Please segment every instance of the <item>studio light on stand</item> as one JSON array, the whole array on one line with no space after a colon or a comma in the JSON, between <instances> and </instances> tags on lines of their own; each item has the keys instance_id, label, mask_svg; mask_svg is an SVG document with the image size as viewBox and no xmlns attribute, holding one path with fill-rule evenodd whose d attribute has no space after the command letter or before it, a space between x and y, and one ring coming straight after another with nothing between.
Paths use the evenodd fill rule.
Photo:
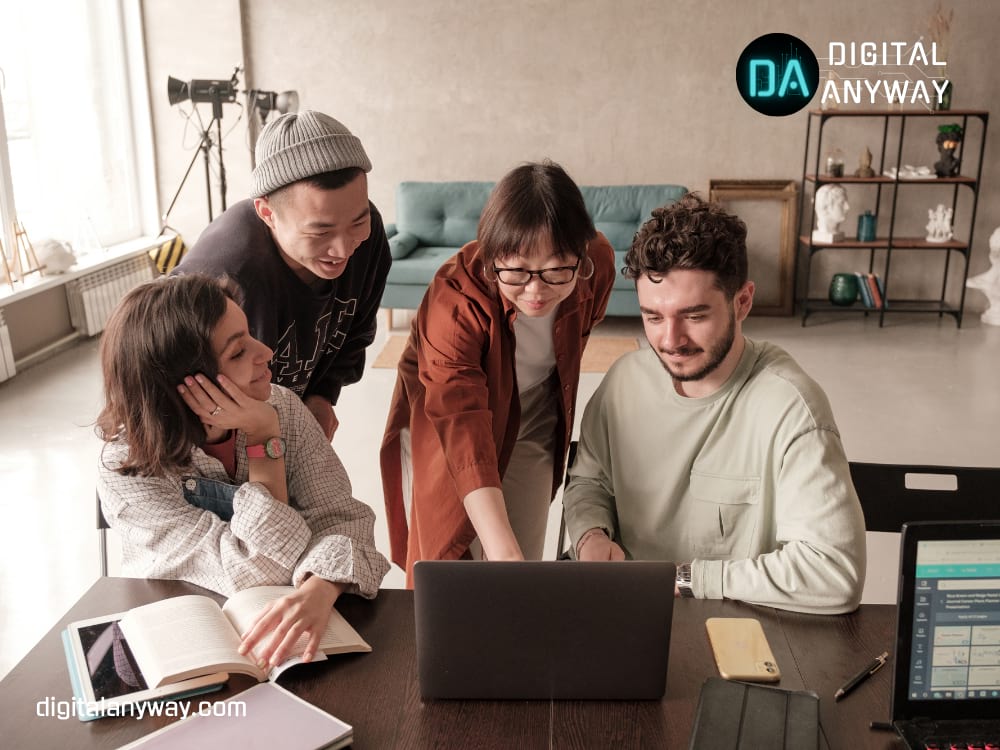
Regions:
<instances>
[{"instance_id":1,"label":"studio light on stand","mask_svg":"<svg viewBox=\"0 0 1000 750\"><path fill-rule=\"evenodd\" d=\"M248 106L251 111L259 114L261 124L265 123L271 111L276 111L280 114L298 111L299 99L297 91L292 90L280 92L257 90L249 90L248 95Z\"/></svg>"},{"instance_id":2,"label":"studio light on stand","mask_svg":"<svg viewBox=\"0 0 1000 750\"><path fill-rule=\"evenodd\" d=\"M211 130L214 124L216 131L215 143L218 153L220 194L222 211L226 211L226 180L223 156L221 121L223 114L223 103L231 103L236 101L239 66L229 79L196 79L186 82L169 75L167 90L169 104L175 105L188 100L195 104L204 103L212 103L212 119L201 132L199 145L162 219L164 226L197 159L199 153L203 154L204 161L209 222L213 219L211 176L210 164L213 141Z\"/></svg>"}]
</instances>

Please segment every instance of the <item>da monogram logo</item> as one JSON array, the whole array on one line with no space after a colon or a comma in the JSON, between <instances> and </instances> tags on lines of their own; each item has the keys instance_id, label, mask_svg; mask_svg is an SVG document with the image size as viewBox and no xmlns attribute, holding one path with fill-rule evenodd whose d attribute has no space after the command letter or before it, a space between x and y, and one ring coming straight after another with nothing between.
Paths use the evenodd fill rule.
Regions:
<instances>
[{"instance_id":1,"label":"da monogram logo","mask_svg":"<svg viewBox=\"0 0 1000 750\"><path fill-rule=\"evenodd\" d=\"M819 66L816 56L803 41L791 35L780 33L772 33L757 38L747 45L740 56L736 68L737 87L742 97L754 110L769 116L785 116L795 113L807 105L816 92L819 81Z\"/></svg>"}]
</instances>

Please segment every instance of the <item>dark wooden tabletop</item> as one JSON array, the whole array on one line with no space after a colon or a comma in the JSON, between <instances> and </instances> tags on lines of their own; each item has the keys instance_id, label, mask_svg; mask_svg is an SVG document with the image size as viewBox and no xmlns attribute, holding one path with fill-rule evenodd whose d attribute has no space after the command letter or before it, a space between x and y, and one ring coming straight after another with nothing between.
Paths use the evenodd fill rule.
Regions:
<instances>
[{"instance_id":1,"label":"dark wooden tabletop","mask_svg":"<svg viewBox=\"0 0 1000 750\"><path fill-rule=\"evenodd\" d=\"M888 720L891 668L884 668L839 703L833 703L834 691L875 655L893 647L895 607L868 604L846 617L802 615L726 601L678 600L675 605L666 695L662 701L422 701L419 694L415 658L412 591L382 590L374 602L344 596L336 606L373 647L372 653L333 656L327 661L292 669L278 680L285 687L354 726L356 748L459 748L532 750L546 748L687 748L702 682L717 674L703 624L707 617L755 617L760 620L782 672L780 688L813 690L821 697L822 748L897 750L903 746L889 733L869 730L869 722ZM0 684L0 746L7 748L116 748L171 722L166 717L110 718L89 722L36 715L38 701L69 700L72 695L60 634L68 622L120 611L169 596L208 591L180 582L102 577ZM228 698L254 684L250 678L235 675L224 690L209 697Z\"/></svg>"}]
</instances>

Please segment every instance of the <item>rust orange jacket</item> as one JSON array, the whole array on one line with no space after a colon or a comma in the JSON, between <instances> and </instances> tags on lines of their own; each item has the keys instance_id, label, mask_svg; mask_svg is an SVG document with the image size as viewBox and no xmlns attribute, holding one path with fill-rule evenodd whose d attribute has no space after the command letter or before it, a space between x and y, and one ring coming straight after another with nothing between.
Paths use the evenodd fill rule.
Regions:
<instances>
[{"instance_id":1,"label":"rust orange jacket","mask_svg":"<svg viewBox=\"0 0 1000 750\"><path fill-rule=\"evenodd\" d=\"M477 256L478 242L472 241L439 268L417 312L399 368L380 456L392 560L406 569L408 585L412 585L412 563L422 559L456 559L462 557L477 534L464 509L463 497L479 487L499 487L519 432L520 412L515 370L513 322L517 311L482 275L482 265ZM596 270L590 279L578 279L574 290L559 306L554 321L553 337L560 394L560 420L555 443L553 496L561 483L572 427L583 350L593 327L603 319L615 275L613 249L600 232L588 248ZM404 510L400 453L400 431L408 426L411 432L413 488L409 525Z\"/></svg>"}]
</instances>

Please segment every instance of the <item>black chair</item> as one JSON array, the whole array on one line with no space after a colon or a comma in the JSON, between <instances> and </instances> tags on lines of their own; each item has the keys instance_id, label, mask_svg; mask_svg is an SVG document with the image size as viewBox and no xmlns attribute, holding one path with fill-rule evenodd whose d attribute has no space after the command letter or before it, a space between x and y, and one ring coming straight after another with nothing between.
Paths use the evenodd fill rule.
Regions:
<instances>
[{"instance_id":1,"label":"black chair","mask_svg":"<svg viewBox=\"0 0 1000 750\"><path fill-rule=\"evenodd\" d=\"M1000 468L957 467L850 462L850 472L864 515L866 532L893 533L891 538L880 538L869 533L867 537L868 559L865 590L862 602L895 604L898 600L899 534L904 523L918 521L968 520L974 521L1000 519Z\"/></svg>"},{"instance_id":2,"label":"black chair","mask_svg":"<svg viewBox=\"0 0 1000 750\"><path fill-rule=\"evenodd\" d=\"M908 521L991 520L1000 518L1000 468L927 466L919 465L902 465L850 462L851 476L864 513L866 531L899 533L903 524Z\"/></svg>"},{"instance_id":3,"label":"black chair","mask_svg":"<svg viewBox=\"0 0 1000 750\"><path fill-rule=\"evenodd\" d=\"M100 497L99 493L95 490L97 521L97 527L99 534L99 542L101 573L102 577L107 577L108 572L107 532L109 525L103 514Z\"/></svg>"}]
</instances>

